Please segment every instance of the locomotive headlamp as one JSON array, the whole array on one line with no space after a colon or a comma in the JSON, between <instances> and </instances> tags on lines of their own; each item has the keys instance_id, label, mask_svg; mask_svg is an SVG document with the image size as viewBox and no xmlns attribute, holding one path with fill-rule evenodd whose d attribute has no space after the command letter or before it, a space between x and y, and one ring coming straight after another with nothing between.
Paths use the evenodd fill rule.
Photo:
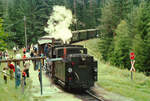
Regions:
<instances>
[{"instance_id":1,"label":"locomotive headlamp","mask_svg":"<svg viewBox=\"0 0 150 101\"><path fill-rule=\"evenodd\" d=\"M68 68L68 72L71 73L72 72L72 68Z\"/></svg>"},{"instance_id":2,"label":"locomotive headlamp","mask_svg":"<svg viewBox=\"0 0 150 101\"><path fill-rule=\"evenodd\" d=\"M82 61L85 61L87 59L84 57L82 57Z\"/></svg>"},{"instance_id":3,"label":"locomotive headlamp","mask_svg":"<svg viewBox=\"0 0 150 101\"><path fill-rule=\"evenodd\" d=\"M97 68L94 68L94 71L97 72Z\"/></svg>"}]
</instances>

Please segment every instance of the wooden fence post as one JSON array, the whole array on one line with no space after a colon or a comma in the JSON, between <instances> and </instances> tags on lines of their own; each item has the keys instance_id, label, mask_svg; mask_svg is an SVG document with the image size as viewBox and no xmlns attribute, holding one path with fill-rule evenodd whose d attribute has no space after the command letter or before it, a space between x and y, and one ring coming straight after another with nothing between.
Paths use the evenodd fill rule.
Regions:
<instances>
[{"instance_id":1,"label":"wooden fence post","mask_svg":"<svg viewBox=\"0 0 150 101\"><path fill-rule=\"evenodd\" d=\"M40 82L41 94L42 96L43 92L42 81L42 64L40 60Z\"/></svg>"},{"instance_id":2,"label":"wooden fence post","mask_svg":"<svg viewBox=\"0 0 150 101\"><path fill-rule=\"evenodd\" d=\"M16 66L17 68L17 63L15 61L15 86L17 89L17 69Z\"/></svg>"}]
</instances>

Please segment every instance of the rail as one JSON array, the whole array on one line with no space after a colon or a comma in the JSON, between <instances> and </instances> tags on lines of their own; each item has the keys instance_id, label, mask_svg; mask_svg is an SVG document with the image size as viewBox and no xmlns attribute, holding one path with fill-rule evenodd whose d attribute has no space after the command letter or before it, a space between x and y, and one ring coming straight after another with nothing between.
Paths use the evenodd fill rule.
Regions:
<instances>
[{"instance_id":1,"label":"rail","mask_svg":"<svg viewBox=\"0 0 150 101\"><path fill-rule=\"evenodd\" d=\"M89 90L87 90L86 93L99 101L105 101L103 98L99 97L98 97Z\"/></svg>"}]
</instances>

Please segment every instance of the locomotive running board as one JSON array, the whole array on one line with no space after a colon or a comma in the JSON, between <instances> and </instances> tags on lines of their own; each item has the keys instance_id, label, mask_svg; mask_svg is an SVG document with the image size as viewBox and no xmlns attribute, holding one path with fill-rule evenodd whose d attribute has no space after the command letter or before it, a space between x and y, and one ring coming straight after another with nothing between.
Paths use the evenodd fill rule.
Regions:
<instances>
[{"instance_id":1,"label":"locomotive running board","mask_svg":"<svg viewBox=\"0 0 150 101\"><path fill-rule=\"evenodd\" d=\"M60 61L64 59L62 58L52 58L50 59L46 59L48 63L49 62Z\"/></svg>"}]
</instances>

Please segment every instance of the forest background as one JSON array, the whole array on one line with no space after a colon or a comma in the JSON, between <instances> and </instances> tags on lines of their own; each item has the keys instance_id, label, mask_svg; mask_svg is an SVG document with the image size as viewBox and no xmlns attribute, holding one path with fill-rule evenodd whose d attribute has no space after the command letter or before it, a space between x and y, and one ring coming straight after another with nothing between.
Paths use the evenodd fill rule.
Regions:
<instances>
[{"instance_id":1,"label":"forest background","mask_svg":"<svg viewBox=\"0 0 150 101\"><path fill-rule=\"evenodd\" d=\"M150 16L150 0L0 0L0 18L1 16L0 23L0 49L2 50L6 48L11 48L15 45L21 47L25 46L24 29L24 16L26 16L26 23L28 44L36 43L39 37L46 35L46 32L44 32L44 28L47 24L48 19L52 12L53 5L59 5L64 6L72 11L74 16L76 20L70 27L71 30L89 29L94 28L99 28L101 33L100 32L99 50L101 54L101 59L113 65L117 66L121 68L130 68L130 60L129 56L130 52L135 52L135 62L136 60L135 66L137 71L141 71L148 75L150 71Z\"/></svg>"}]
</instances>

